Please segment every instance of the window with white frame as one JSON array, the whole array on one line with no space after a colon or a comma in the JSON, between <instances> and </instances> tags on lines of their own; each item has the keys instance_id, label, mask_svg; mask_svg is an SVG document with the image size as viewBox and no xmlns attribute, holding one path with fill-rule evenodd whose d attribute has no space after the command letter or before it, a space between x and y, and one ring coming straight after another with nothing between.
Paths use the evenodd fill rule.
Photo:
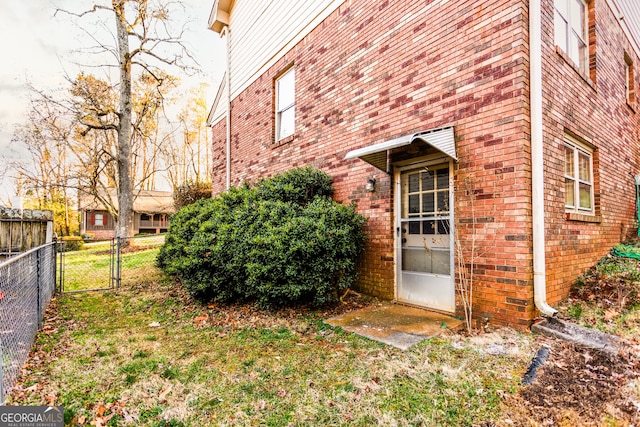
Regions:
<instances>
[{"instance_id":1,"label":"window with white frame","mask_svg":"<svg viewBox=\"0 0 640 427\"><path fill-rule=\"evenodd\" d=\"M565 211L584 214L594 214L593 149L582 143L569 135L565 135L564 146L564 150L565 160L564 164L565 186Z\"/></svg>"},{"instance_id":2,"label":"window with white frame","mask_svg":"<svg viewBox=\"0 0 640 427\"><path fill-rule=\"evenodd\" d=\"M275 96L276 112L276 142L294 134L295 126L295 69L291 68L277 79L275 85L276 92Z\"/></svg>"},{"instance_id":3,"label":"window with white frame","mask_svg":"<svg viewBox=\"0 0 640 427\"><path fill-rule=\"evenodd\" d=\"M104 218L104 214L98 213L96 213L94 217L94 225L97 226L104 226L105 224Z\"/></svg>"},{"instance_id":4,"label":"window with white frame","mask_svg":"<svg viewBox=\"0 0 640 427\"><path fill-rule=\"evenodd\" d=\"M585 71L587 71L588 65L588 8L585 0L554 0L554 28L555 44L566 53L571 60L578 66Z\"/></svg>"}]
</instances>

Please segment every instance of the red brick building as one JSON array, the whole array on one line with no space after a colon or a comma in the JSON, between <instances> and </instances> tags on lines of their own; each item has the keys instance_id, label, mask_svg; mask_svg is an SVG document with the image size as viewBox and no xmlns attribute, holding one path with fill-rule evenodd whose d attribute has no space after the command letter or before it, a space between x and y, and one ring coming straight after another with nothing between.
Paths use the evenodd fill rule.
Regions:
<instances>
[{"instance_id":1,"label":"red brick building","mask_svg":"<svg viewBox=\"0 0 640 427\"><path fill-rule=\"evenodd\" d=\"M169 225L169 216L175 212L173 192L150 190L137 190L134 196L133 207L134 212L133 227L133 234L158 234L167 232ZM106 208L105 204L112 204L112 209L117 209L117 199L115 189L111 189L99 198L85 194L80 197L79 204L79 211L81 220L80 229L82 235L88 235L97 240L108 240L115 237L115 227L116 219L110 210Z\"/></svg>"},{"instance_id":2,"label":"red brick building","mask_svg":"<svg viewBox=\"0 0 640 427\"><path fill-rule=\"evenodd\" d=\"M263 3L244 0L216 0L209 25L227 39L227 71L208 119L213 132L214 194L232 186L309 163L333 176L337 201L356 203L359 211L367 217L368 243L361 263L359 289L369 294L452 313L463 304L455 287L473 272L473 315L497 323L526 327L539 313L553 314L552 305L567 296L572 281L617 243L637 233L635 175L640 174L637 78L633 66L639 62L640 6L633 0L554 0L422 1L311 0Z\"/></svg>"}]
</instances>

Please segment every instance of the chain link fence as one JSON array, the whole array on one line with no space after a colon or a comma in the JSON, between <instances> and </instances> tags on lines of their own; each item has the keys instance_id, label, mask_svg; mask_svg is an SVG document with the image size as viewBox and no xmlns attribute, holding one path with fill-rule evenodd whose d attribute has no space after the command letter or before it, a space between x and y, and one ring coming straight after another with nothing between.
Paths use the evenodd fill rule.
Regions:
<instances>
[{"instance_id":1,"label":"chain link fence","mask_svg":"<svg viewBox=\"0 0 640 427\"><path fill-rule=\"evenodd\" d=\"M62 241L60 248L59 265L59 281L61 292L78 292L114 289L121 286L136 285L153 282L163 277L161 271L155 267L155 261L160 248L164 244L165 235L143 235L129 238L115 238L109 241L86 243L82 247Z\"/></svg>"},{"instance_id":2,"label":"chain link fence","mask_svg":"<svg viewBox=\"0 0 640 427\"><path fill-rule=\"evenodd\" d=\"M164 277L163 273L156 267L156 259L159 251L165 240L165 235L143 235L129 238L116 239L116 247L114 265L114 274L115 272L114 285L116 288L136 285L142 285L155 282Z\"/></svg>"},{"instance_id":3,"label":"chain link fence","mask_svg":"<svg viewBox=\"0 0 640 427\"><path fill-rule=\"evenodd\" d=\"M43 313L55 293L56 279L56 252L55 243L46 244L0 263L0 385L0 404L4 404L5 397L17 381L22 367L26 361L35 338L37 330L41 327Z\"/></svg>"},{"instance_id":4,"label":"chain link fence","mask_svg":"<svg viewBox=\"0 0 640 427\"><path fill-rule=\"evenodd\" d=\"M164 275L154 264L160 248L164 242L164 235L149 235L89 244L82 248L74 247L66 242L46 244L0 263L0 405L4 404L5 398L18 380L22 367L27 360L37 332L42 326L43 314L55 292L57 283L63 292L79 292L83 291L113 289L125 286L144 285L161 279Z\"/></svg>"}]
</instances>

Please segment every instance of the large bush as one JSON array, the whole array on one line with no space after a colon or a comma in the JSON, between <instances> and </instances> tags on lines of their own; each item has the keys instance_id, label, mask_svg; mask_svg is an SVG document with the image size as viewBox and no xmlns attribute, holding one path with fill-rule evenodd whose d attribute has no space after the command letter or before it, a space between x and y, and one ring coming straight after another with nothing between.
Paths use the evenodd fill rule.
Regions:
<instances>
[{"instance_id":1,"label":"large bush","mask_svg":"<svg viewBox=\"0 0 640 427\"><path fill-rule=\"evenodd\" d=\"M276 306L306 303L321 305L335 301L339 293L352 285L356 278L355 261L364 244L363 226L365 219L355 211L355 207L340 204L330 199L333 190L330 177L322 171L308 167L295 169L259 182L252 186L233 188L217 197L199 201L182 209L173 216L167 237L158 257L158 264L167 274L177 275L192 294L201 300L234 301L255 301L264 306Z\"/></svg>"},{"instance_id":2,"label":"large bush","mask_svg":"<svg viewBox=\"0 0 640 427\"><path fill-rule=\"evenodd\" d=\"M176 210L178 210L201 199L211 198L212 192L212 182L188 181L174 189L174 206Z\"/></svg>"},{"instance_id":3,"label":"large bush","mask_svg":"<svg viewBox=\"0 0 640 427\"><path fill-rule=\"evenodd\" d=\"M84 242L81 236L64 236L60 239L63 243L60 249L64 252L78 251L84 249Z\"/></svg>"}]
</instances>

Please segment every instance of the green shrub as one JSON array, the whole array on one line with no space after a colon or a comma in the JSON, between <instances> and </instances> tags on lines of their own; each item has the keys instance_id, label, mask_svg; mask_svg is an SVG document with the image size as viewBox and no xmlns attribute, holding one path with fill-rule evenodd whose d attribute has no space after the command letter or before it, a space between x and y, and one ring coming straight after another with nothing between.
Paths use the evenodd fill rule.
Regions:
<instances>
[{"instance_id":1,"label":"green shrub","mask_svg":"<svg viewBox=\"0 0 640 427\"><path fill-rule=\"evenodd\" d=\"M187 182L177 187L174 192L174 206L177 211L188 205L197 202L198 200L211 198L212 192L212 182L188 181Z\"/></svg>"},{"instance_id":2,"label":"green shrub","mask_svg":"<svg viewBox=\"0 0 640 427\"><path fill-rule=\"evenodd\" d=\"M60 239L62 243L62 251L66 252L82 250L84 246L84 242L81 236L64 236Z\"/></svg>"},{"instance_id":3,"label":"green shrub","mask_svg":"<svg viewBox=\"0 0 640 427\"><path fill-rule=\"evenodd\" d=\"M310 203L315 197L322 196L329 197L333 195L332 178L323 171L308 166L304 168L295 168L268 179L261 180L256 184L257 197L261 199L270 200L279 200L285 202L290 202L302 205Z\"/></svg>"},{"instance_id":4,"label":"green shrub","mask_svg":"<svg viewBox=\"0 0 640 427\"><path fill-rule=\"evenodd\" d=\"M356 259L364 244L363 226L365 219L355 211L355 207L340 204L329 199L333 191L330 177L322 171L307 167L302 169L295 169L269 179L261 180L253 188L247 185L232 189L213 199L203 200L182 209L174 215L164 244L157 259L158 266L167 273L178 276L192 295L202 300L233 301L255 301L262 306L268 307L306 303L322 305L336 301L339 292L351 286L356 278Z\"/></svg>"},{"instance_id":5,"label":"green shrub","mask_svg":"<svg viewBox=\"0 0 640 427\"><path fill-rule=\"evenodd\" d=\"M84 242L85 241L90 240L90 241L95 239L95 235L96 234L87 232L81 236Z\"/></svg>"}]
</instances>

